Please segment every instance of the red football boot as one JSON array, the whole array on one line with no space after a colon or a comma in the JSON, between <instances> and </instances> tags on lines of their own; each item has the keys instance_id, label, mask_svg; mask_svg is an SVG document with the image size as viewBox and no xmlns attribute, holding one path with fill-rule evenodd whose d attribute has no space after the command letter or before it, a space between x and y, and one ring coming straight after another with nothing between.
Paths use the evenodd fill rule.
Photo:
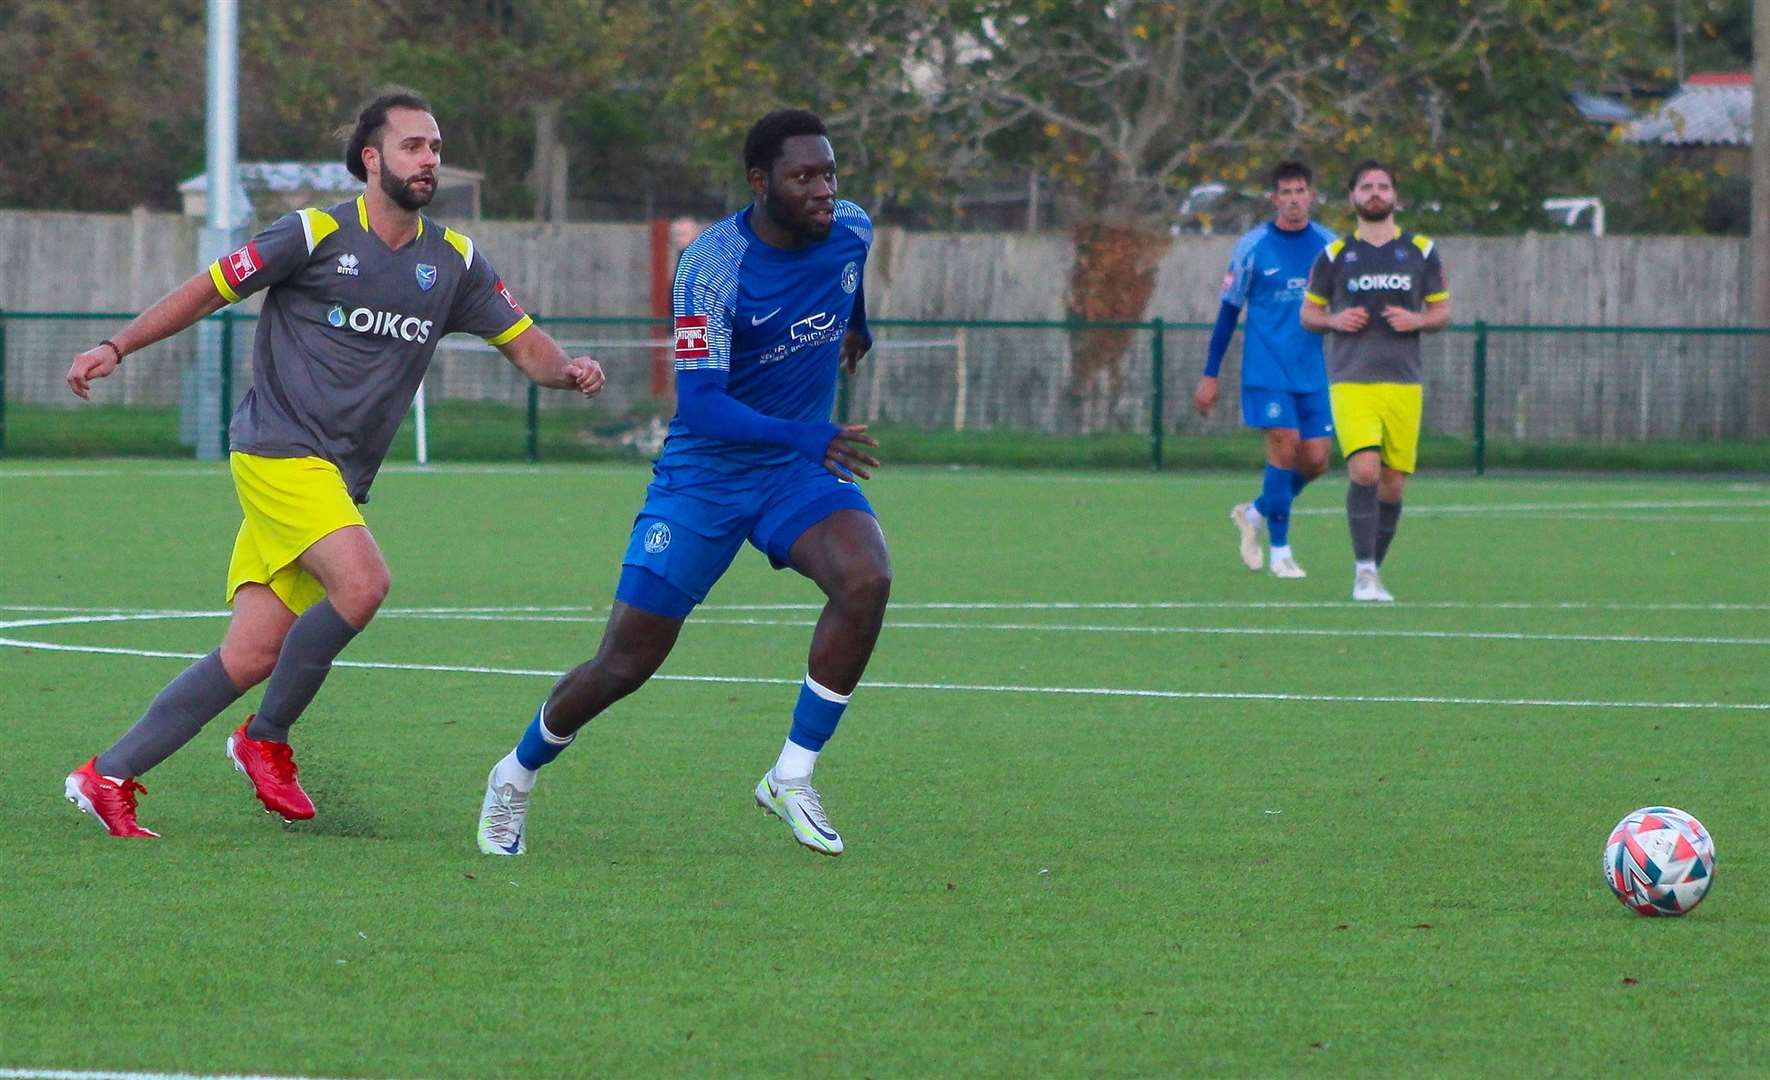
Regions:
<instances>
[{"instance_id":1,"label":"red football boot","mask_svg":"<svg viewBox=\"0 0 1770 1080\"><path fill-rule=\"evenodd\" d=\"M252 717L248 716L247 720L227 739L226 754L239 771L246 775L253 785L255 794L267 812L279 814L287 821L312 819L315 814L314 805L299 783L297 768L289 744L251 738L245 733Z\"/></svg>"},{"instance_id":2,"label":"red football boot","mask_svg":"<svg viewBox=\"0 0 1770 1080\"><path fill-rule=\"evenodd\" d=\"M146 794L147 789L132 778L127 778L119 783L97 773L93 757L66 778L64 789L67 799L83 811L96 817L112 836L125 837L158 838L159 834L140 826L136 819L136 793Z\"/></svg>"}]
</instances>

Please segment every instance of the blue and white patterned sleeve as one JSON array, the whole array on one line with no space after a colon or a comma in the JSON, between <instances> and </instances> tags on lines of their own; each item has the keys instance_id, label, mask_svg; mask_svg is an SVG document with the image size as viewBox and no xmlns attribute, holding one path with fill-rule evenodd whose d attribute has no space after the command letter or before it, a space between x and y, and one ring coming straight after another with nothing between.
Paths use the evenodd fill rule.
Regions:
<instances>
[{"instance_id":1,"label":"blue and white patterned sleeve","mask_svg":"<svg viewBox=\"0 0 1770 1080\"><path fill-rule=\"evenodd\" d=\"M1224 276L1220 300L1239 308L1246 307L1254 266L1254 251L1265 234L1265 227L1261 226L1245 234L1239 239L1232 252L1227 272Z\"/></svg>"},{"instance_id":2,"label":"blue and white patterned sleeve","mask_svg":"<svg viewBox=\"0 0 1770 1080\"><path fill-rule=\"evenodd\" d=\"M673 289L673 308L675 319L675 371L680 372L708 370L729 372L731 364L732 332L732 312L745 245L741 232L728 218L701 235L683 253L678 262Z\"/></svg>"}]
</instances>

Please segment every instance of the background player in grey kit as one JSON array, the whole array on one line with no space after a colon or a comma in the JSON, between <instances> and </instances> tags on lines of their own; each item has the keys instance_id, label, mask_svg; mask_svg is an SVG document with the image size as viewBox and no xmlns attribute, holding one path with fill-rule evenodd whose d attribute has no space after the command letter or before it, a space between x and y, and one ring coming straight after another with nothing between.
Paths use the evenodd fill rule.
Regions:
<instances>
[{"instance_id":1,"label":"background player in grey kit","mask_svg":"<svg viewBox=\"0 0 1770 1080\"><path fill-rule=\"evenodd\" d=\"M289 214L149 308L113 338L75 357L65 381L82 399L127 356L260 289L268 289L253 345L254 383L237 409L230 429L230 464L245 519L236 538L226 585L233 615L221 646L171 680L126 735L66 778L65 795L118 836L155 836L136 822L137 778L170 755L250 688L269 678L261 709L228 737L227 752L267 810L295 820L314 816L288 745L289 728L313 698L337 655L372 618L389 589L389 572L359 510L440 338L451 330L479 334L536 383L595 395L603 385L602 369L590 358L570 358L531 321L469 238L429 221L419 212L434 196L442 139L427 102L408 90L383 94L361 111L346 150L346 164L368 189L353 202Z\"/></svg>"},{"instance_id":2,"label":"background player in grey kit","mask_svg":"<svg viewBox=\"0 0 1770 1080\"><path fill-rule=\"evenodd\" d=\"M1354 167L1348 190L1359 224L1352 235L1332 242L1316 259L1300 314L1302 325L1312 332L1328 334L1327 360L1334 425L1349 472L1347 511L1355 562L1353 600L1386 602L1393 600L1377 573L1398 528L1403 489L1415 467L1422 409L1420 334L1442 330L1450 321L1449 291L1437 246L1428 236L1398 229L1393 218L1397 200L1393 169L1369 159Z\"/></svg>"}]
</instances>

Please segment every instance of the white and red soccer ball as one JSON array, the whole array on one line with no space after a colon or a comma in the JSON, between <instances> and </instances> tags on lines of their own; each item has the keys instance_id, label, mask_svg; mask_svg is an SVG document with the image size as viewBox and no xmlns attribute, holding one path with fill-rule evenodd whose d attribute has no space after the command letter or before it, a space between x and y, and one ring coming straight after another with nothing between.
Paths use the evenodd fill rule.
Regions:
<instances>
[{"instance_id":1,"label":"white and red soccer ball","mask_svg":"<svg viewBox=\"0 0 1770 1080\"><path fill-rule=\"evenodd\" d=\"M1620 820L1608 836L1603 857L1603 872L1609 887L1626 907L1646 916L1674 916L1684 914L1700 904L1712 883L1716 859L1713 839L1698 819L1676 808L1657 806L1638 809Z\"/></svg>"}]
</instances>

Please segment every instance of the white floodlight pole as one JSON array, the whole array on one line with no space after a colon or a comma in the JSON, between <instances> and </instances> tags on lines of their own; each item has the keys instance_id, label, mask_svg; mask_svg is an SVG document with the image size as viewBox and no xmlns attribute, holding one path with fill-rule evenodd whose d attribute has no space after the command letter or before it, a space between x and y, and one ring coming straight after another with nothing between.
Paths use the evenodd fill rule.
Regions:
<instances>
[{"instance_id":1,"label":"white floodlight pole","mask_svg":"<svg viewBox=\"0 0 1770 1080\"><path fill-rule=\"evenodd\" d=\"M206 143L207 217L199 238L198 271L239 247L250 208L239 204L237 170L238 132L238 0L208 0L206 58ZM218 459L225 454L225 418L231 411L231 402L222 403L222 334L219 327L206 321L200 328L194 394L188 398L196 412L194 428L197 458ZM234 360L243 353L240 339L233 342Z\"/></svg>"}]
</instances>

